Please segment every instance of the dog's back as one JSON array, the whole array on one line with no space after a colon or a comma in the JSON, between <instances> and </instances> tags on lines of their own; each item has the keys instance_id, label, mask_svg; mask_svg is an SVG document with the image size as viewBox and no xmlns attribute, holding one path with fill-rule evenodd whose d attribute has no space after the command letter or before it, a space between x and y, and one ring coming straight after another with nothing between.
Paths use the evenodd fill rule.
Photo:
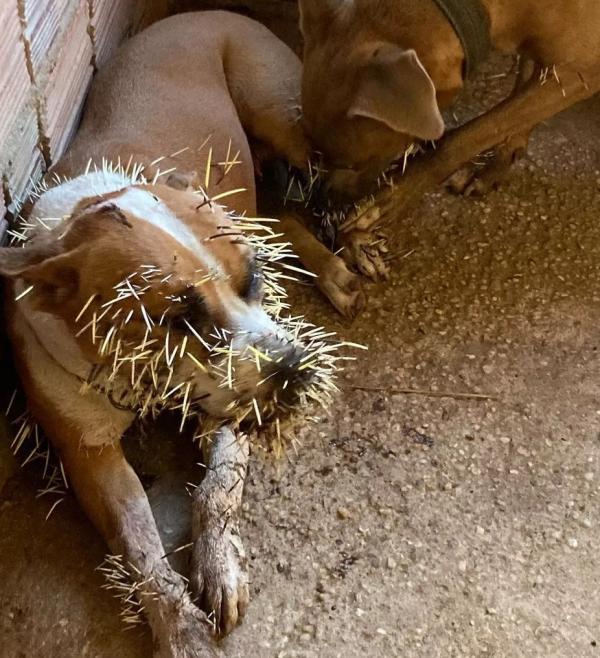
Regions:
<instances>
[{"instance_id":1,"label":"dog's back","mask_svg":"<svg viewBox=\"0 0 600 658\"><path fill-rule=\"evenodd\" d=\"M282 107L291 106L299 93L300 65L293 53L261 24L235 13L216 12L194 12L176 15L155 24L126 43L98 74L88 99L81 127L69 151L59 165L59 173L72 175L80 172L88 160L129 158L147 165L164 156L157 166L162 172L175 166L183 175L195 171L194 185L201 184L211 196L237 188L248 189L235 197L236 211L255 212L254 173L252 157L245 131L252 133L254 129L251 106L260 105L262 86L278 82ZM282 68L294 71L295 75L275 76L263 62L270 57ZM246 84L256 91L249 99ZM264 101L265 107L273 104L271 96ZM210 176L205 173L210 158Z\"/></svg>"},{"instance_id":2,"label":"dog's back","mask_svg":"<svg viewBox=\"0 0 600 658\"><path fill-rule=\"evenodd\" d=\"M536 61L546 66L558 65L567 63L583 69L598 63L600 59L600 3L595 0L555 0L541 3L534 0L483 0L490 14L492 34L498 34L494 46L509 52L522 51L529 55Z\"/></svg>"}]
</instances>

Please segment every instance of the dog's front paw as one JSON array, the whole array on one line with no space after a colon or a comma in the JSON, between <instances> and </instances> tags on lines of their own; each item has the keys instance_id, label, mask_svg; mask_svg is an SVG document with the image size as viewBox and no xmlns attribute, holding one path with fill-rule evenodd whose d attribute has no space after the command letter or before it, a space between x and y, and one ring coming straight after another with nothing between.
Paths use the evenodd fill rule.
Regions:
<instances>
[{"instance_id":1,"label":"dog's front paw","mask_svg":"<svg viewBox=\"0 0 600 658\"><path fill-rule=\"evenodd\" d=\"M214 621L218 634L222 636L229 634L245 615L249 601L249 586L246 555L236 524L225 514L222 519L211 519L198 535L193 548L191 568L190 585L196 601Z\"/></svg>"},{"instance_id":2,"label":"dog's front paw","mask_svg":"<svg viewBox=\"0 0 600 658\"><path fill-rule=\"evenodd\" d=\"M349 319L356 317L364 308L366 304L366 298L362 288L360 277L348 270L343 260L337 256L332 255L329 259L320 269L317 281L317 286L328 299L340 314Z\"/></svg>"},{"instance_id":3,"label":"dog's front paw","mask_svg":"<svg viewBox=\"0 0 600 658\"><path fill-rule=\"evenodd\" d=\"M341 248L340 256L348 266L375 281L389 279L389 269L385 259L387 253L386 236L378 228L380 220L380 209L370 201L364 206L356 208L339 227L337 238L337 246Z\"/></svg>"},{"instance_id":4,"label":"dog's front paw","mask_svg":"<svg viewBox=\"0 0 600 658\"><path fill-rule=\"evenodd\" d=\"M482 196L491 190L496 189L509 174L514 163L525 155L527 147L528 135L520 134L507 140L490 151L482 154L475 160L466 164L454 173L446 182L446 187L456 194L467 196Z\"/></svg>"},{"instance_id":5,"label":"dog's front paw","mask_svg":"<svg viewBox=\"0 0 600 658\"><path fill-rule=\"evenodd\" d=\"M466 164L458 170L446 181L445 185L452 193L466 197L474 197L483 196L492 190L496 189L502 181L507 175L510 169L510 164L495 158L493 154L483 159Z\"/></svg>"},{"instance_id":6,"label":"dog's front paw","mask_svg":"<svg viewBox=\"0 0 600 658\"><path fill-rule=\"evenodd\" d=\"M353 230L347 233L340 233L337 241L338 246L342 248L340 255L349 267L356 270L374 281L389 279L389 268L385 260L388 251L386 245L387 240L384 234L358 230Z\"/></svg>"}]
</instances>

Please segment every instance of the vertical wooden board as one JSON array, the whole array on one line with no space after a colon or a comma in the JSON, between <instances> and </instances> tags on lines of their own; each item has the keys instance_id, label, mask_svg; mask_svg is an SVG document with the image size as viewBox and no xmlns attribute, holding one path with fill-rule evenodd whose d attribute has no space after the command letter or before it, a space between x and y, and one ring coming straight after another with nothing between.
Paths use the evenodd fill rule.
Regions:
<instances>
[{"instance_id":1,"label":"vertical wooden board","mask_svg":"<svg viewBox=\"0 0 600 658\"><path fill-rule=\"evenodd\" d=\"M136 0L91 0L91 18L90 22L96 66L101 67L114 52L122 40L133 32L136 19L138 13Z\"/></svg>"},{"instance_id":2,"label":"vertical wooden board","mask_svg":"<svg viewBox=\"0 0 600 658\"><path fill-rule=\"evenodd\" d=\"M78 0L20 0L22 8L23 28L24 37L28 43L31 69L34 79L38 79L48 66L48 61L60 40L62 30L65 24L69 22L78 4Z\"/></svg>"},{"instance_id":3,"label":"vertical wooden board","mask_svg":"<svg viewBox=\"0 0 600 658\"><path fill-rule=\"evenodd\" d=\"M31 83L26 63L25 51L21 36L21 30L16 0L0 0L0 24L1 28L0 49L0 94L2 114L0 122L0 161L2 161L6 142L19 112L31 93Z\"/></svg>"},{"instance_id":4,"label":"vertical wooden board","mask_svg":"<svg viewBox=\"0 0 600 658\"><path fill-rule=\"evenodd\" d=\"M91 64L92 56L92 46L88 31L88 21L89 17L87 0L78 0L78 6L68 26L62 31L60 44L54 54L53 66L49 72L46 80L37 84L42 99L41 108L41 125L48 144L50 162L54 163L59 160L73 135L89 85L93 71Z\"/></svg>"},{"instance_id":5,"label":"vertical wooden board","mask_svg":"<svg viewBox=\"0 0 600 658\"><path fill-rule=\"evenodd\" d=\"M6 180L11 203L10 209L12 213L18 212L21 205L25 200L33 182L38 181L43 169L43 159L38 144L38 115L32 102L21 107L10 134L5 144L1 168Z\"/></svg>"},{"instance_id":6,"label":"vertical wooden board","mask_svg":"<svg viewBox=\"0 0 600 658\"><path fill-rule=\"evenodd\" d=\"M27 65L26 52L21 31L17 0L0 1L0 24L2 28L2 37L0 41L0 99L2 99L2 119L0 123L0 176L5 180L9 197L4 202L11 202L10 211L17 211L28 190L31 178L39 177L42 167L42 159L38 144L38 123L32 84Z\"/></svg>"}]
</instances>

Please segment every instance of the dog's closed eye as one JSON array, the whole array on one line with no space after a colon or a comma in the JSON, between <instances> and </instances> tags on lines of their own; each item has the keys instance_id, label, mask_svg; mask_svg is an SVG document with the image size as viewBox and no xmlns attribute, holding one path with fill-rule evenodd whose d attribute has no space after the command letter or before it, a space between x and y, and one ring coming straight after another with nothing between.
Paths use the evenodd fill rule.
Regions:
<instances>
[{"instance_id":1,"label":"dog's closed eye","mask_svg":"<svg viewBox=\"0 0 600 658\"><path fill-rule=\"evenodd\" d=\"M131 224L122 210L114 203L96 198L87 203L80 208L82 216L97 214L108 217L117 221L128 228L132 228Z\"/></svg>"},{"instance_id":2,"label":"dog's closed eye","mask_svg":"<svg viewBox=\"0 0 600 658\"><path fill-rule=\"evenodd\" d=\"M189 322L198 329L202 328L206 324L210 317L209 311L203 298L198 292L188 289L179 296L174 296L179 302L176 306L177 310L169 319L170 323L173 328L185 331Z\"/></svg>"},{"instance_id":3,"label":"dog's closed eye","mask_svg":"<svg viewBox=\"0 0 600 658\"><path fill-rule=\"evenodd\" d=\"M260 302L263 296L264 278L262 272L256 259L250 261L247 274L241 291L241 297L247 302Z\"/></svg>"}]
</instances>

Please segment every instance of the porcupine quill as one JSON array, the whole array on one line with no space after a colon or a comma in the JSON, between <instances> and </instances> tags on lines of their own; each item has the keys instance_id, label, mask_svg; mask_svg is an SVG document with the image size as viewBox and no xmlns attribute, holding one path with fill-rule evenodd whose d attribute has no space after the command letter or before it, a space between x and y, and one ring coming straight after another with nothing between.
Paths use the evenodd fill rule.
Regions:
<instances>
[{"instance_id":1,"label":"porcupine quill","mask_svg":"<svg viewBox=\"0 0 600 658\"><path fill-rule=\"evenodd\" d=\"M126 627L130 628L142 623L144 608L142 598L149 595L143 592L142 588L146 583L140 580L140 572L120 555L106 555L104 562L95 569L104 575L106 582L101 588L109 591L114 597L121 601L122 607L120 615Z\"/></svg>"},{"instance_id":2,"label":"porcupine quill","mask_svg":"<svg viewBox=\"0 0 600 658\"><path fill-rule=\"evenodd\" d=\"M44 486L37 491L36 499L45 496L56 496L46 515L45 520L48 520L56 508L64 499L68 485L64 469L60 460L54 451L50 443L44 435L40 427L31 416L27 410L11 419L11 417L18 391L14 390L6 410L5 414L11 425L17 428L10 446L12 452L18 459L21 454L25 455L20 464L22 468L33 462L39 462L43 463L42 479Z\"/></svg>"}]
</instances>

